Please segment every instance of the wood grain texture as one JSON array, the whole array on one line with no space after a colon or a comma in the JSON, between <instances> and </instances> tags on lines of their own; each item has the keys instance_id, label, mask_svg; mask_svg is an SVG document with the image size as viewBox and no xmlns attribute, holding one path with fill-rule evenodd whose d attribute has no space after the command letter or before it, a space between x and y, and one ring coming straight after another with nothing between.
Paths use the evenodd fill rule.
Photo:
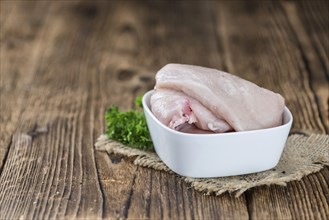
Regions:
<instances>
[{"instance_id":1,"label":"wood grain texture","mask_svg":"<svg viewBox=\"0 0 329 220\"><path fill-rule=\"evenodd\" d=\"M1 63L0 67L1 75L1 82L0 93L1 103L0 107L3 114L0 115L0 120L1 124L0 129L1 133L0 144L0 163L1 167L11 141L13 133L17 129L28 90L34 75L35 69L35 63L39 60L41 55L40 50L37 49L42 42L41 37L46 31L43 24L37 22L38 16L46 16L47 9L44 4L40 4L36 5L33 3L10 4L9 2L1 2L1 12L0 55ZM26 25L21 28L15 28L21 26L21 21L25 21ZM40 14L35 12L39 10L45 12ZM34 16L29 14L34 12Z\"/></svg>"},{"instance_id":2,"label":"wood grain texture","mask_svg":"<svg viewBox=\"0 0 329 220\"><path fill-rule=\"evenodd\" d=\"M10 94L16 87L25 89L18 95L23 99L23 104L19 107L6 101L6 108L10 109L21 108L20 117L13 135L31 137L28 151L35 152L13 161L10 155L21 151L22 145L13 140L10 146L8 155L0 177L0 185L12 190L1 197L1 217L6 218L57 218L65 215L72 217L76 216L95 217L102 215L102 195L98 183L92 147L93 143L92 134L94 130L89 106L93 106L90 88L90 76L86 56L88 49L89 36L94 32L89 30L93 25L92 21L88 22L74 18L75 5L44 2L41 5L47 8L40 8L40 4L24 2L17 7L17 14L28 14L30 10L35 11L35 20L45 22L42 33L36 44L22 55L21 47L17 47L16 56L8 60L7 51L3 52L1 76L2 81L7 86L6 79L12 79L13 67L22 65L21 74L17 74L14 78L18 82L13 84L13 88L2 93L4 97ZM16 25L10 26L15 31L20 31L22 26L29 26L31 21L23 17L16 17L17 21ZM2 42L6 43L13 39L5 33ZM31 57L32 61L28 62L28 68L24 68L24 59ZM19 172L12 172L12 166L16 167L19 161ZM39 130L43 130L45 134L39 136ZM18 83L26 84L26 88ZM79 47L79 51L72 49ZM57 13L62 13L58 18ZM84 36L80 33L85 31Z\"/></svg>"},{"instance_id":3,"label":"wood grain texture","mask_svg":"<svg viewBox=\"0 0 329 220\"><path fill-rule=\"evenodd\" d=\"M310 88L314 97L314 103L319 112L318 118L320 119L326 133L329 133L329 110L328 106L329 94L329 61L328 50L329 46L328 39L328 28L329 20L328 16L322 16L323 14L319 12L319 16L314 16L315 11L322 11L325 7L320 6L321 1L316 1L312 4L310 4L306 1L299 5L289 3L289 2L284 3L283 6L288 21L297 40L296 42L301 52L302 58L305 64L306 71L308 72L308 79ZM329 3L327 3L327 8L329 7Z\"/></svg>"},{"instance_id":4,"label":"wood grain texture","mask_svg":"<svg viewBox=\"0 0 329 220\"><path fill-rule=\"evenodd\" d=\"M305 47L300 44L300 38L302 38L305 31L300 20L296 16L297 11L290 11L286 14L281 5L274 2L269 1L264 3L256 2L244 2L239 4L231 3L222 3L218 5L219 13L216 13L218 32L219 38L223 40L222 44L226 46L227 59L229 64L229 70L264 87L280 93L285 97L287 106L291 109L295 117L293 130L301 132L314 132L325 133L328 128L328 116L325 110L329 107L327 101L328 81L323 75L325 71L318 65L312 63L312 70L308 65L313 61L307 59L313 55L311 50L303 51L307 49L308 39L303 39L305 42ZM314 91L314 84L318 89L324 93L320 95ZM291 27L293 26L302 30L296 34L296 30ZM320 78L312 80L313 75ZM289 2L289 4L297 4L294 2ZM295 23L292 25L290 20ZM323 111L318 110L322 107ZM305 55L306 51L308 56Z\"/></svg>"},{"instance_id":5,"label":"wood grain texture","mask_svg":"<svg viewBox=\"0 0 329 220\"><path fill-rule=\"evenodd\" d=\"M282 187L277 186L261 187L248 191L238 198L225 194L218 197L204 195L193 190L178 176L134 166L130 161L119 156L94 151L93 144L105 128L103 115L109 106L115 104L124 110L132 107L134 96L153 88L155 71L169 62L184 63L213 67L234 73L284 95L288 106L292 109L295 121L293 132L304 133L328 133L328 83L328 15L326 1L279 2L263 1L252 2L180 1L94 1L1 1L0 26L0 75L0 218L11 219L88 218L175 219L326 219L329 215L329 173L328 168Z\"/></svg>"},{"instance_id":6,"label":"wood grain texture","mask_svg":"<svg viewBox=\"0 0 329 220\"><path fill-rule=\"evenodd\" d=\"M274 2L252 2L237 4L225 2L218 4L217 8L219 12L215 17L217 24L217 33L225 48L229 71L255 82L262 86L281 93L286 98L286 105L292 110L294 117L294 126L292 132L305 133L313 132L326 133L328 126L328 114L326 110L328 106L329 81L325 77L326 71L318 63L311 59L316 55L307 35L302 22L298 16L296 2L287 2L282 5ZM249 216L256 219L284 219L288 218L297 219L303 218L318 219L325 219L328 215L328 201L325 196L328 192L328 188L323 188L319 183L329 184L319 175L312 175L299 182L291 182L285 189L277 186L269 188L263 187L246 193ZM313 191L315 187L319 193L315 195ZM269 210L268 203L275 211ZM305 210L301 214L300 210ZM312 181L308 180L313 177Z\"/></svg>"}]
</instances>

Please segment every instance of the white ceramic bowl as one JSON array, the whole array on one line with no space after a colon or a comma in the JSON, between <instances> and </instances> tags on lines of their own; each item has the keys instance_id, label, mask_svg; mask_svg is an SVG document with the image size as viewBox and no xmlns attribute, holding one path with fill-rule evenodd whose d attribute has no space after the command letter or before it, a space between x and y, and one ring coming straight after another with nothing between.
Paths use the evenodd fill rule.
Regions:
<instances>
[{"instance_id":1,"label":"white ceramic bowl","mask_svg":"<svg viewBox=\"0 0 329 220\"><path fill-rule=\"evenodd\" d=\"M143 97L143 105L147 123L156 152L163 162L172 170L179 175L198 178L220 177L252 173L267 170L276 166L280 158L292 124L293 118L291 113L287 107L285 107L283 121L283 125L277 127L252 131L236 132L217 134L191 134L179 132L169 128L161 123L153 114L150 109L150 98L153 92L153 90L146 93Z\"/></svg>"}]
</instances>

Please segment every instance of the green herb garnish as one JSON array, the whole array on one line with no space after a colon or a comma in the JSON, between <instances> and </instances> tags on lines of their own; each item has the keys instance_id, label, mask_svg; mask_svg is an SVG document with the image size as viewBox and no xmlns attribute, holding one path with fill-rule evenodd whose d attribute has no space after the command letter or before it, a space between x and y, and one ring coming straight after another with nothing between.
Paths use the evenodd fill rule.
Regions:
<instances>
[{"instance_id":1,"label":"green herb garnish","mask_svg":"<svg viewBox=\"0 0 329 220\"><path fill-rule=\"evenodd\" d=\"M113 106L109 108L105 114L106 123L107 127L106 132L107 136L111 139L118 141L131 147L146 150L153 150L153 145L146 122L145 114L141 111L142 105L142 96L140 96L135 99L135 104L137 109L133 109L129 111L125 112L121 112L117 106Z\"/></svg>"}]
</instances>

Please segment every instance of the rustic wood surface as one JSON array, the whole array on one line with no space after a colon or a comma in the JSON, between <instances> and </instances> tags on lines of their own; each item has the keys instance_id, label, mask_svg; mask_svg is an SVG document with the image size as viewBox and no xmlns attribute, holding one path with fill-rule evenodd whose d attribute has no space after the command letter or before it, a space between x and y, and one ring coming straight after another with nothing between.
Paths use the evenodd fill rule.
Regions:
<instances>
[{"instance_id":1,"label":"rustic wood surface","mask_svg":"<svg viewBox=\"0 0 329 220\"><path fill-rule=\"evenodd\" d=\"M177 176L135 166L124 158L95 151L93 145L99 135L104 132L104 112L113 103L124 109L130 108L135 96L153 88L155 71L167 63L174 62L207 66L231 72L283 95L294 116L293 133L328 133L329 64L328 59L329 1L217 1L71 1L1 1L1 38L0 135L0 219L96 218L169 219L327 219L329 215L329 168L290 183L285 187L278 186L260 187L248 191L238 198L227 193L219 197L204 195L193 190Z\"/></svg>"}]
</instances>

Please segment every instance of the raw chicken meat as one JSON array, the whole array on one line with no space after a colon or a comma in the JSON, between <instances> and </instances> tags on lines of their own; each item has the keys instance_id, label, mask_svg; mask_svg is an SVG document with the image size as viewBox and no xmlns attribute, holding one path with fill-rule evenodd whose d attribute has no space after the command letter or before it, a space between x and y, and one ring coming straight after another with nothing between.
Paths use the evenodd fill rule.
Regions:
<instances>
[{"instance_id":1,"label":"raw chicken meat","mask_svg":"<svg viewBox=\"0 0 329 220\"><path fill-rule=\"evenodd\" d=\"M158 119L171 128L180 130L190 128L192 127L182 127L181 125L185 123L192 124L194 123L198 128L205 130L209 130L214 132L221 133L232 129L230 125L225 122L221 117L217 117L199 102L192 98L179 91L163 89L158 89L160 90L155 91L151 97L151 109L153 113Z\"/></svg>"},{"instance_id":2,"label":"raw chicken meat","mask_svg":"<svg viewBox=\"0 0 329 220\"><path fill-rule=\"evenodd\" d=\"M179 64L168 64L158 71L156 78L156 82L155 91L151 98L151 109L154 114L161 122L170 127L178 130L188 124L193 124L201 129L221 133L234 129L236 131L244 131L268 128L278 126L282 124L282 118L284 107L284 100L281 95L260 87L250 82L228 73L214 69L196 66Z\"/></svg>"}]
</instances>

